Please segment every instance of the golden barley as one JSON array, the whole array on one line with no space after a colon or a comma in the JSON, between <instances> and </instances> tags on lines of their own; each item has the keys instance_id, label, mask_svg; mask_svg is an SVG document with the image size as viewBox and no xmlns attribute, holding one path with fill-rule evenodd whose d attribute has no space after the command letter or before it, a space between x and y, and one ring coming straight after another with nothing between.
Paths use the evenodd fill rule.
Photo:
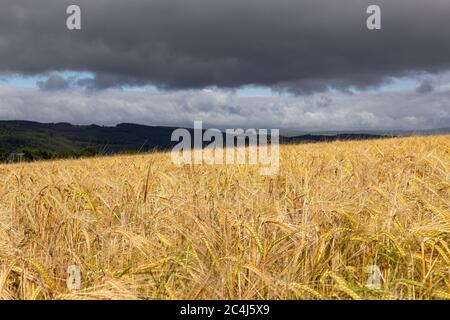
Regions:
<instances>
[{"instance_id":1,"label":"golden barley","mask_svg":"<svg viewBox=\"0 0 450 320\"><path fill-rule=\"evenodd\" d=\"M280 172L270 177L259 176L259 166L227 165L177 166L171 163L169 152L86 159L0 165L0 299L394 299L450 299L450 165L450 136L436 136L367 141L355 141L281 146ZM66 285L68 266L77 265L81 271L81 290L70 291ZM374 283L380 288L366 286Z\"/></svg>"}]
</instances>

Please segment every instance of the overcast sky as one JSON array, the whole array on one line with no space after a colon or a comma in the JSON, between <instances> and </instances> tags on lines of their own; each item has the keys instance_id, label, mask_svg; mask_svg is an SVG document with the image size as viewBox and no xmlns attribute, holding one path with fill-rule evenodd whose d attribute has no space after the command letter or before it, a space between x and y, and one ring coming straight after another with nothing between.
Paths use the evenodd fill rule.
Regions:
<instances>
[{"instance_id":1,"label":"overcast sky","mask_svg":"<svg viewBox=\"0 0 450 320\"><path fill-rule=\"evenodd\" d=\"M414 129L450 127L450 0L218 0L0 0L0 120L22 119L49 122L63 121L78 124L99 124L112 125L122 122L134 122L143 124L189 126L195 120L202 120L209 125L223 128L240 126L253 127L288 128L302 130L371 129ZM82 10L82 31L66 30L66 9L69 4L78 4ZM379 4L382 10L382 30L370 31L366 28L366 10L369 4Z\"/></svg>"}]
</instances>

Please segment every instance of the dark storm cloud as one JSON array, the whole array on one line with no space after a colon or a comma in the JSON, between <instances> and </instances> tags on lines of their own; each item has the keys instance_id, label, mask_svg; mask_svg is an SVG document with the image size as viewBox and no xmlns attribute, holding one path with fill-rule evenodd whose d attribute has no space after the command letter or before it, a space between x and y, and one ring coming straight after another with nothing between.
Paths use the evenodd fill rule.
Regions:
<instances>
[{"instance_id":1,"label":"dark storm cloud","mask_svg":"<svg viewBox=\"0 0 450 320\"><path fill-rule=\"evenodd\" d=\"M94 74L93 78L80 80L80 84L92 88L103 88L131 85L154 84L163 88L199 88L207 86L236 87L247 84L265 85L300 93L323 92L331 88L342 90L370 88L388 81L391 77L409 75L421 72L438 72L450 69L450 0L344 0L340 1L312 0L121 0L1 0L0 17L0 72L34 74L62 70L88 71ZM79 4L82 10L82 31L68 31L65 27L66 7L70 4ZM366 27L366 10L369 4L379 4L382 9L382 31L369 31Z\"/></svg>"},{"instance_id":2,"label":"dark storm cloud","mask_svg":"<svg viewBox=\"0 0 450 320\"><path fill-rule=\"evenodd\" d=\"M71 80L63 77L59 75L50 75L46 80L38 81L36 83L39 88L44 91L54 91L68 89L71 85Z\"/></svg>"},{"instance_id":3,"label":"dark storm cloud","mask_svg":"<svg viewBox=\"0 0 450 320\"><path fill-rule=\"evenodd\" d=\"M432 92L434 89L434 88L433 84L431 80L425 80L418 86L419 87L415 90L419 93L425 94L428 93Z\"/></svg>"}]
</instances>

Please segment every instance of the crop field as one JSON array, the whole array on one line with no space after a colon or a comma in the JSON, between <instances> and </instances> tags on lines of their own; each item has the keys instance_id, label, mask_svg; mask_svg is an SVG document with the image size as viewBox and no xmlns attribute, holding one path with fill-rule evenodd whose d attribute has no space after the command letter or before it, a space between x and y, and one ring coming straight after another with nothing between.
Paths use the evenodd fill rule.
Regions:
<instances>
[{"instance_id":1,"label":"crop field","mask_svg":"<svg viewBox=\"0 0 450 320\"><path fill-rule=\"evenodd\" d=\"M365 141L293 145L281 146L280 171L274 176L260 176L258 166L242 165L173 165L169 153L159 153L86 159L0 165L0 298L7 299L450 299L450 136L434 136ZM67 288L68 266L78 266L81 272L80 288Z\"/></svg>"}]
</instances>

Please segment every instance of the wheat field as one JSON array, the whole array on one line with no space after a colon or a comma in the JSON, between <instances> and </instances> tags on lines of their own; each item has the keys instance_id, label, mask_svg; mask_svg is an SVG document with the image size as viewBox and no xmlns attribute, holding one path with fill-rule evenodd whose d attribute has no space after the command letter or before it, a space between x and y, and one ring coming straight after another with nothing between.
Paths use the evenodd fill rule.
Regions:
<instances>
[{"instance_id":1,"label":"wheat field","mask_svg":"<svg viewBox=\"0 0 450 320\"><path fill-rule=\"evenodd\" d=\"M260 176L258 167L242 165L200 166L174 166L168 153L159 153L34 163L0 165L0 298L7 299L450 299L450 136L440 136L282 146L279 174L268 177ZM67 268L72 265L80 266L82 283L80 290L69 290L66 285ZM382 271L380 288L367 287L368 268L375 265Z\"/></svg>"}]
</instances>

